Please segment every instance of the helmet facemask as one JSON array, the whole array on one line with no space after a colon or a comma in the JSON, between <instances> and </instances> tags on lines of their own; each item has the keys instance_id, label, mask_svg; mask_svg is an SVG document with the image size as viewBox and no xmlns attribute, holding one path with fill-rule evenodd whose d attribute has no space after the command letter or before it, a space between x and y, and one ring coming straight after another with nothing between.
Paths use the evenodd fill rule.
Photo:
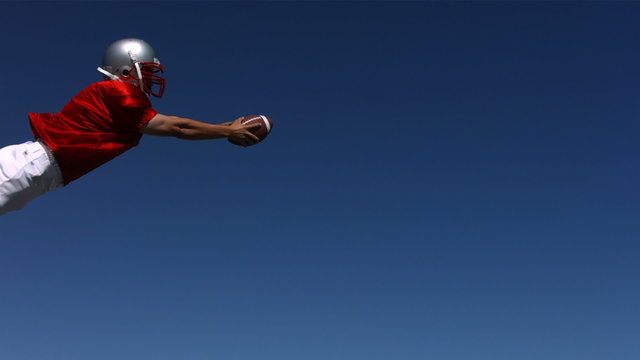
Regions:
<instances>
[{"instance_id":1,"label":"helmet facemask","mask_svg":"<svg viewBox=\"0 0 640 360\"><path fill-rule=\"evenodd\" d=\"M164 69L158 60L154 58L154 62L134 62L134 64L136 71L129 74L131 75L138 84L142 91L155 97L162 98L165 88L165 79L155 73L163 73ZM156 88L157 86L157 90L153 90Z\"/></svg>"}]
</instances>

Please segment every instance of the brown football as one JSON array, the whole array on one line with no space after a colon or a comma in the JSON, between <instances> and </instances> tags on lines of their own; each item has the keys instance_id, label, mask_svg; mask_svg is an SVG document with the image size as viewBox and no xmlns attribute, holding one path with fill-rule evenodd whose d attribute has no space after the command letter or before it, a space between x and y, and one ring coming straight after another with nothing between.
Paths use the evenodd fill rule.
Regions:
<instances>
[{"instance_id":1,"label":"brown football","mask_svg":"<svg viewBox=\"0 0 640 360\"><path fill-rule=\"evenodd\" d=\"M259 139L258 143L264 140L268 135L273 127L274 123L272 119L266 116L262 115L251 115L247 116L244 116L242 120L241 119L242 124L246 124L259 123L261 126L258 128L251 130ZM229 142L239 145L235 142L229 139Z\"/></svg>"}]
</instances>

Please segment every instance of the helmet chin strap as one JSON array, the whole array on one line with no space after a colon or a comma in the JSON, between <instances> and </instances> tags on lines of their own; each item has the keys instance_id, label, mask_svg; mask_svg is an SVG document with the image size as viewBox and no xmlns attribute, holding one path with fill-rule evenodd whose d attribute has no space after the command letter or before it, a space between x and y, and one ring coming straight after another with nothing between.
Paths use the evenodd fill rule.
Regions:
<instances>
[{"instance_id":1,"label":"helmet chin strap","mask_svg":"<svg viewBox=\"0 0 640 360\"><path fill-rule=\"evenodd\" d=\"M136 60L134 63L134 64L138 77L138 78L139 87L145 94L146 92L144 88L144 80L142 76L141 69L139 64Z\"/></svg>"},{"instance_id":2,"label":"helmet chin strap","mask_svg":"<svg viewBox=\"0 0 640 360\"><path fill-rule=\"evenodd\" d=\"M144 81L139 63L136 55L129 51L128 53L131 60L136 70L137 75L138 79L137 78L139 88L144 92L142 93L146 93L146 92L144 88Z\"/></svg>"},{"instance_id":3,"label":"helmet chin strap","mask_svg":"<svg viewBox=\"0 0 640 360\"><path fill-rule=\"evenodd\" d=\"M100 67L99 67L96 69L104 75L108 77L113 80L120 81L122 80L117 76L107 71Z\"/></svg>"}]
</instances>

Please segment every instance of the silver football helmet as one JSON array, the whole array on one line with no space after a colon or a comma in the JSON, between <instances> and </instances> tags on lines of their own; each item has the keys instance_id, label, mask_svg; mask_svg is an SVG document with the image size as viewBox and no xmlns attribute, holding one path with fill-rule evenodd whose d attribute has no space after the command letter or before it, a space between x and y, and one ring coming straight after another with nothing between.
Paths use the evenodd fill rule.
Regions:
<instances>
[{"instance_id":1,"label":"silver football helmet","mask_svg":"<svg viewBox=\"0 0 640 360\"><path fill-rule=\"evenodd\" d=\"M162 97L165 87L165 79L156 74L164 71L160 61L155 56L155 51L148 43L143 40L134 38L125 38L112 43L106 50L103 57L102 67L97 69L107 77L113 80L129 82L139 87L144 93L158 97ZM154 90L154 85L159 88Z\"/></svg>"}]
</instances>

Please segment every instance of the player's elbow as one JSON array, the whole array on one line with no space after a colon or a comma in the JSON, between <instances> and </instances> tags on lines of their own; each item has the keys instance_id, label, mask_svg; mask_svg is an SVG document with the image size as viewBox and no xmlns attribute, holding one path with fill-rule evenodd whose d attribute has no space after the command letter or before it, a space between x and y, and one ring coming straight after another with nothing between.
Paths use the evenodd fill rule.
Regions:
<instances>
[{"instance_id":1,"label":"player's elbow","mask_svg":"<svg viewBox=\"0 0 640 360\"><path fill-rule=\"evenodd\" d=\"M167 127L167 135L173 137L180 138L184 138L188 136L186 129L178 124L172 124L168 126Z\"/></svg>"},{"instance_id":2,"label":"player's elbow","mask_svg":"<svg viewBox=\"0 0 640 360\"><path fill-rule=\"evenodd\" d=\"M197 138L199 132L191 124L191 120L183 118L177 117L171 117L171 121L169 121L168 128L169 135L181 139L185 139L187 140Z\"/></svg>"}]
</instances>

